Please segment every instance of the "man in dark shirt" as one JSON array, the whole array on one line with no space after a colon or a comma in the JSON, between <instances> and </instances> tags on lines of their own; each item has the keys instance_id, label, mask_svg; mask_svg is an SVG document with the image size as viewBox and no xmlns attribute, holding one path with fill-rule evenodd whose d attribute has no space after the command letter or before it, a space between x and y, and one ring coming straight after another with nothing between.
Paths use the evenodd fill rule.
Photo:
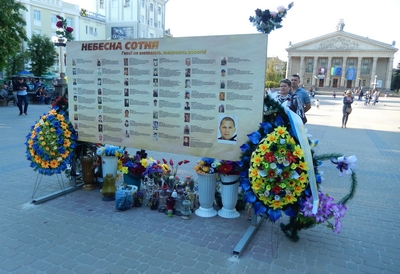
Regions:
<instances>
[{"instance_id":1,"label":"man in dark shirt","mask_svg":"<svg viewBox=\"0 0 400 274\"><path fill-rule=\"evenodd\" d=\"M20 116L24 114L27 115L28 103L28 97L27 92L29 89L28 85L25 83L24 79L20 77L14 85L13 87L17 94L18 103L17 104L20 112L19 114ZM24 109L22 109L22 105L24 101Z\"/></svg>"}]
</instances>

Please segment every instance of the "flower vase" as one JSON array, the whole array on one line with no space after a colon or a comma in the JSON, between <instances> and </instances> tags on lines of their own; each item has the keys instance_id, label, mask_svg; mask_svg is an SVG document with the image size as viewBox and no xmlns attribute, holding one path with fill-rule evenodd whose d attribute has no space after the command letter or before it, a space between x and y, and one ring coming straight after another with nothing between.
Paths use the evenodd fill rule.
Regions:
<instances>
[{"instance_id":1,"label":"flower vase","mask_svg":"<svg viewBox=\"0 0 400 274\"><path fill-rule=\"evenodd\" d=\"M137 174L133 174L132 172L128 172L128 174L125 174L123 175L124 179L124 183L128 185L134 185L138 187L138 190L140 190L141 184L141 175Z\"/></svg>"},{"instance_id":2,"label":"flower vase","mask_svg":"<svg viewBox=\"0 0 400 274\"><path fill-rule=\"evenodd\" d=\"M225 218L236 218L240 216L240 213L236 211L236 206L238 197L239 181L240 175L230 175L218 174L221 182L221 186L220 190L221 192L222 208L218 212L218 216Z\"/></svg>"},{"instance_id":3,"label":"flower vase","mask_svg":"<svg viewBox=\"0 0 400 274\"><path fill-rule=\"evenodd\" d=\"M206 218L213 217L217 215L217 211L213 207L214 200L215 196L216 178L216 174L198 174L198 192L200 207L194 212L197 216Z\"/></svg>"},{"instance_id":4,"label":"flower vase","mask_svg":"<svg viewBox=\"0 0 400 274\"><path fill-rule=\"evenodd\" d=\"M114 201L115 199L116 188L115 183L116 178L112 176L114 175L110 173L104 177L104 183L101 192L103 196L102 200L105 201Z\"/></svg>"},{"instance_id":5,"label":"flower vase","mask_svg":"<svg viewBox=\"0 0 400 274\"><path fill-rule=\"evenodd\" d=\"M101 157L102 161L102 170L103 180L106 176L106 174L112 174L112 175L115 179L117 176L118 158L115 156L103 156Z\"/></svg>"},{"instance_id":6,"label":"flower vase","mask_svg":"<svg viewBox=\"0 0 400 274\"><path fill-rule=\"evenodd\" d=\"M82 177L84 184L81 189L84 190L88 191L96 189L96 185L94 183L95 179L94 175L94 171L93 162L91 157L84 157L81 159L82 171Z\"/></svg>"}]
</instances>

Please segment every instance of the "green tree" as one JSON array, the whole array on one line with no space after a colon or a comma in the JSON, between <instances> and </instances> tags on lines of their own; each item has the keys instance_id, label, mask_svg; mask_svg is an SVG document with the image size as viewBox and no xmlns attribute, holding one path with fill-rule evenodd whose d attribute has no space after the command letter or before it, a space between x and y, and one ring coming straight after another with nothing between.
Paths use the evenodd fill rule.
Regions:
<instances>
[{"instance_id":1,"label":"green tree","mask_svg":"<svg viewBox=\"0 0 400 274\"><path fill-rule=\"evenodd\" d=\"M51 40L49 36L45 35L33 34L32 38L28 43L28 48L27 52L30 60L31 70L33 74L39 76L47 72L48 68L49 68L54 64L56 57L56 51L54 45Z\"/></svg>"},{"instance_id":2,"label":"green tree","mask_svg":"<svg viewBox=\"0 0 400 274\"><path fill-rule=\"evenodd\" d=\"M391 86L391 90L393 90L397 92L400 90L400 68L398 65L397 69L393 69L393 72Z\"/></svg>"},{"instance_id":3,"label":"green tree","mask_svg":"<svg viewBox=\"0 0 400 274\"><path fill-rule=\"evenodd\" d=\"M25 61L29 59L28 55L26 51L21 51L23 52L17 52L14 56L10 56L8 59L8 62L6 68L6 75L11 76L9 75L14 75L23 68L24 68Z\"/></svg>"},{"instance_id":4,"label":"green tree","mask_svg":"<svg viewBox=\"0 0 400 274\"><path fill-rule=\"evenodd\" d=\"M8 63L10 57L16 56L17 53L21 51L22 42L28 40L26 33L25 28L26 23L24 19L21 15L21 12L28 11L23 4L14 0L0 0L0 9L2 12L0 19L0 71L7 67Z\"/></svg>"}]
</instances>

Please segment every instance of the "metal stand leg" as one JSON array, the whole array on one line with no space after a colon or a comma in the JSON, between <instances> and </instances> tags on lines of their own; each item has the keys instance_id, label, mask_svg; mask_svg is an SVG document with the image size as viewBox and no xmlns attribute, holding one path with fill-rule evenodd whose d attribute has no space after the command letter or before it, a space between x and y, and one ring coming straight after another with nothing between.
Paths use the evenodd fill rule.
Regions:
<instances>
[{"instance_id":1,"label":"metal stand leg","mask_svg":"<svg viewBox=\"0 0 400 274\"><path fill-rule=\"evenodd\" d=\"M257 230L262 221L263 221L264 217L255 215L255 211L253 207L252 209L251 220L251 225L247 230L233 250L233 255L239 257L254 234Z\"/></svg>"}]
</instances>

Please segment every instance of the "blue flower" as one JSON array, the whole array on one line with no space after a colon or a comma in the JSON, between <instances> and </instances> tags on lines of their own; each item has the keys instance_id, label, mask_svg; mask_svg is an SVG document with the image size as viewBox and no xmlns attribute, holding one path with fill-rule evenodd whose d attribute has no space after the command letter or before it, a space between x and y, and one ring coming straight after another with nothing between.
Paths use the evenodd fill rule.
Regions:
<instances>
[{"instance_id":1,"label":"blue flower","mask_svg":"<svg viewBox=\"0 0 400 274\"><path fill-rule=\"evenodd\" d=\"M263 204L262 202L257 202L255 203L254 204L255 214L261 214L265 212L266 212L266 208Z\"/></svg>"},{"instance_id":2,"label":"blue flower","mask_svg":"<svg viewBox=\"0 0 400 274\"><path fill-rule=\"evenodd\" d=\"M281 210L278 209L274 210L271 208L268 211L268 215L273 222L274 222L280 218L282 214L281 215Z\"/></svg>"},{"instance_id":3,"label":"blue flower","mask_svg":"<svg viewBox=\"0 0 400 274\"><path fill-rule=\"evenodd\" d=\"M268 134L273 130L273 126L268 122L262 122L264 123L260 123L260 126L264 129L264 133L267 134Z\"/></svg>"},{"instance_id":4,"label":"blue flower","mask_svg":"<svg viewBox=\"0 0 400 274\"><path fill-rule=\"evenodd\" d=\"M247 135L250 141L254 144L258 144L260 140L261 136L261 134L257 131L256 131L252 133Z\"/></svg>"},{"instance_id":5,"label":"blue flower","mask_svg":"<svg viewBox=\"0 0 400 274\"><path fill-rule=\"evenodd\" d=\"M245 145L244 143L241 147L240 145L241 152L243 152L247 151L250 147L249 145L245 143Z\"/></svg>"}]
</instances>

